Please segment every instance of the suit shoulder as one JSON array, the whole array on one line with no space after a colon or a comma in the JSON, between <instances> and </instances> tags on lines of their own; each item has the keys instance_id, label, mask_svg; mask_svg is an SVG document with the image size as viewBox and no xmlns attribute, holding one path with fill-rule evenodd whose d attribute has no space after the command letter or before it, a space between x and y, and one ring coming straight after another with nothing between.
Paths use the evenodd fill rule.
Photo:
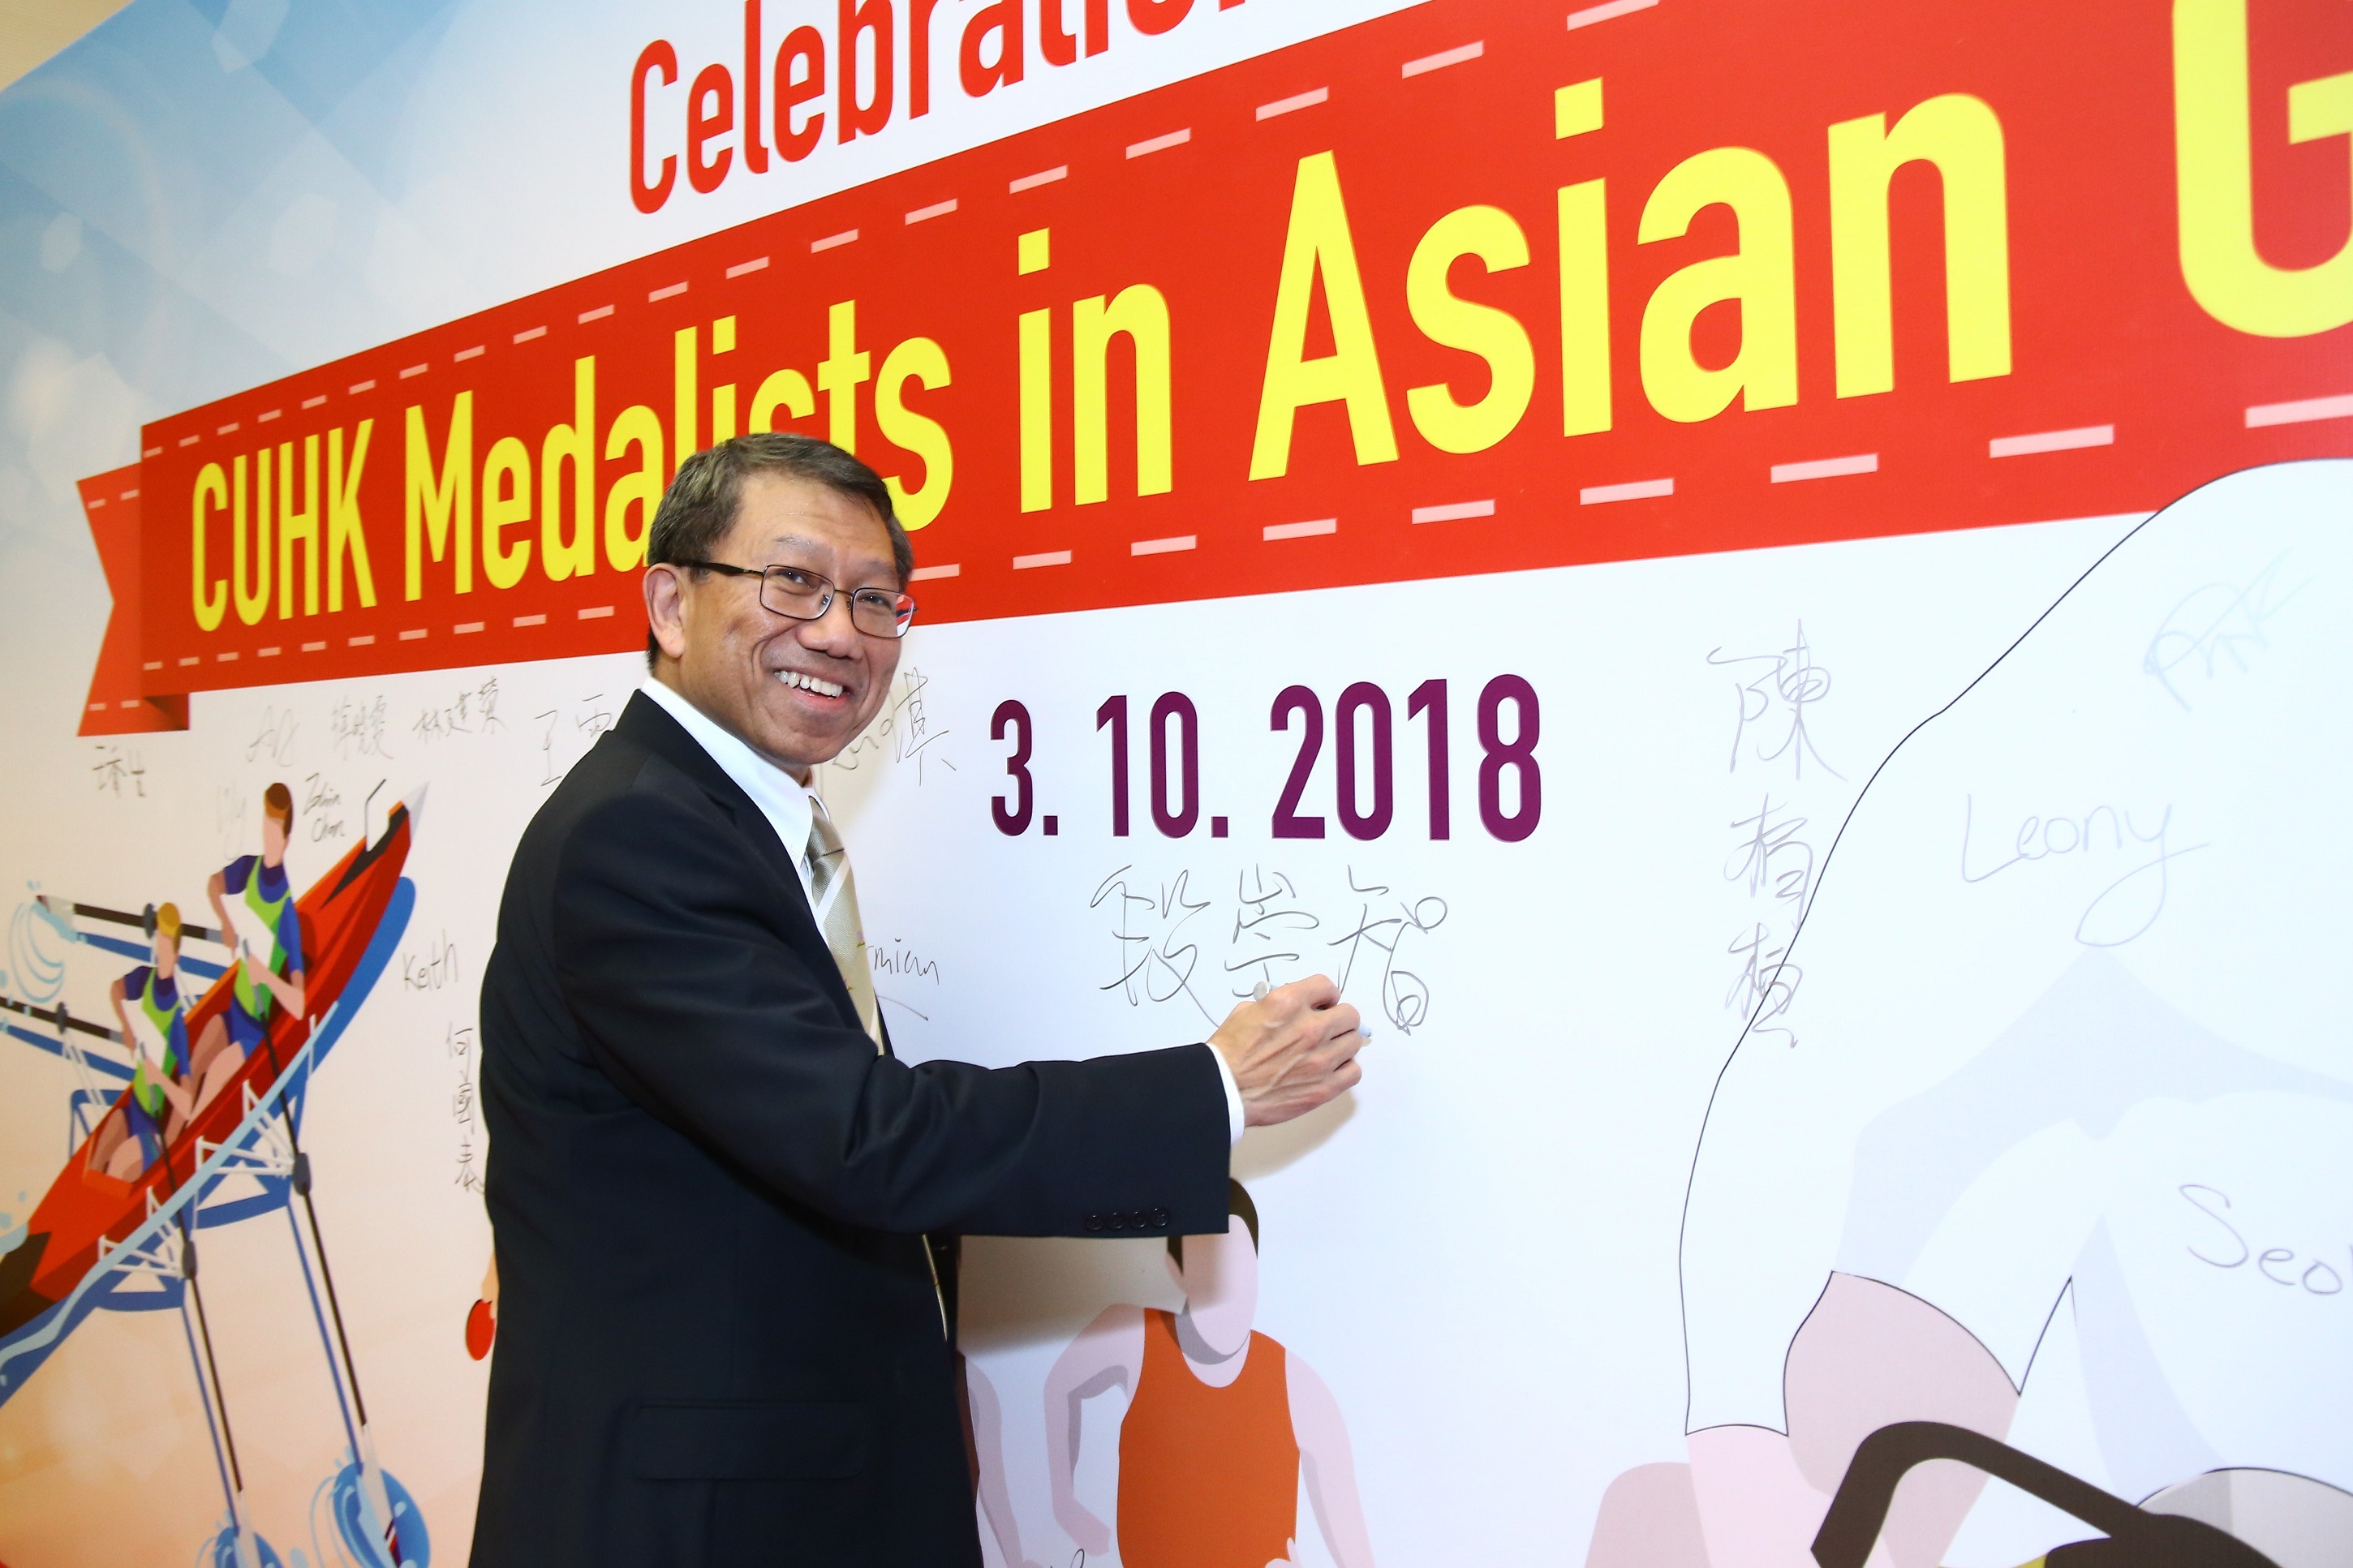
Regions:
<instances>
[{"instance_id":1,"label":"suit shoulder","mask_svg":"<svg viewBox=\"0 0 2353 1568\"><path fill-rule=\"evenodd\" d=\"M744 858L733 848L739 829L734 813L702 783L657 752L641 750L628 763L575 793L560 819L546 822L547 833L536 847L534 868L550 886L643 879L649 866L659 865L665 882L681 879L727 883L748 874Z\"/></svg>"},{"instance_id":2,"label":"suit shoulder","mask_svg":"<svg viewBox=\"0 0 2353 1568\"><path fill-rule=\"evenodd\" d=\"M695 781L655 751L609 730L557 785L527 826L516 856L518 863L543 856L560 856L565 846L585 828L626 831L633 822L649 825L682 809L694 816L724 819L727 815Z\"/></svg>"}]
</instances>

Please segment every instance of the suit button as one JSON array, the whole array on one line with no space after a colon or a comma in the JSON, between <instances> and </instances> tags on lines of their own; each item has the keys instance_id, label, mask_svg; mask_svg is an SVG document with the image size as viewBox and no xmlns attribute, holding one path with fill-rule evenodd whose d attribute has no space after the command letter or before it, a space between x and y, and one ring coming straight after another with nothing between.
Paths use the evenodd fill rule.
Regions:
<instances>
[{"instance_id":1,"label":"suit button","mask_svg":"<svg viewBox=\"0 0 2353 1568\"><path fill-rule=\"evenodd\" d=\"M1129 1216L1124 1213L1113 1213L1108 1216L1110 1228L1115 1231L1128 1228Z\"/></svg>"},{"instance_id":2,"label":"suit button","mask_svg":"<svg viewBox=\"0 0 2353 1568\"><path fill-rule=\"evenodd\" d=\"M1165 1229L1169 1222L1168 1213L1163 1208L1155 1208L1151 1211L1149 1218L1153 1228Z\"/></svg>"},{"instance_id":3,"label":"suit button","mask_svg":"<svg viewBox=\"0 0 2353 1568\"><path fill-rule=\"evenodd\" d=\"M1089 1232L1099 1232L1104 1228L1104 1217L1100 1214L1086 1215L1085 1227Z\"/></svg>"}]
</instances>

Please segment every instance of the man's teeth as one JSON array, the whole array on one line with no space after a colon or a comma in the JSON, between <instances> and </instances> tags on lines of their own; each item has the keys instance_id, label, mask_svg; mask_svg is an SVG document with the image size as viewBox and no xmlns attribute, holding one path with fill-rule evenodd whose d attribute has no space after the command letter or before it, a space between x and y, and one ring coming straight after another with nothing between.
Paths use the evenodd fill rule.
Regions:
<instances>
[{"instance_id":1,"label":"man's teeth","mask_svg":"<svg viewBox=\"0 0 2353 1568\"><path fill-rule=\"evenodd\" d=\"M804 689L829 698L841 696L846 689L842 685L788 669L776 672L778 679L786 686Z\"/></svg>"}]
</instances>

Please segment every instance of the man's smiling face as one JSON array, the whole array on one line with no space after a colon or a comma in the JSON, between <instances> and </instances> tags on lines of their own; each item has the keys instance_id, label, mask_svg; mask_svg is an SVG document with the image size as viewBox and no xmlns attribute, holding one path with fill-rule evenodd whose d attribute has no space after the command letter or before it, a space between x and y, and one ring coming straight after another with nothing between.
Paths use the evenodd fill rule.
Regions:
<instances>
[{"instance_id":1,"label":"man's smiling face","mask_svg":"<svg viewBox=\"0 0 2353 1568\"><path fill-rule=\"evenodd\" d=\"M770 472L745 477L736 523L709 559L754 569L791 564L835 583L834 600L822 618L803 622L765 609L757 580L658 565L649 570L649 607L665 658L661 677L706 714L776 763L798 776L837 754L865 728L884 701L901 653L898 638L862 634L850 623L850 595L862 588L901 591L888 528L865 502L819 484Z\"/></svg>"}]
</instances>

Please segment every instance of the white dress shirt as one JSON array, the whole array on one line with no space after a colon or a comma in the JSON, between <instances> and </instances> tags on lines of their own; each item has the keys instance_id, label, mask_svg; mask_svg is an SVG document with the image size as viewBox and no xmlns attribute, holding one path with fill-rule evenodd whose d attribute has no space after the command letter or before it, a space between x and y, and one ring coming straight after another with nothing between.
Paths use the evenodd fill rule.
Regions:
<instances>
[{"instance_id":1,"label":"white dress shirt","mask_svg":"<svg viewBox=\"0 0 2353 1568\"><path fill-rule=\"evenodd\" d=\"M640 691L678 721L764 814L794 864L811 908L815 906L807 853L813 813L826 809L816 793L700 710L679 692L649 675L641 684ZM1228 1108L1230 1142L1238 1144L1245 1125L1244 1110L1237 1082L1222 1051L1211 1048Z\"/></svg>"}]
</instances>

